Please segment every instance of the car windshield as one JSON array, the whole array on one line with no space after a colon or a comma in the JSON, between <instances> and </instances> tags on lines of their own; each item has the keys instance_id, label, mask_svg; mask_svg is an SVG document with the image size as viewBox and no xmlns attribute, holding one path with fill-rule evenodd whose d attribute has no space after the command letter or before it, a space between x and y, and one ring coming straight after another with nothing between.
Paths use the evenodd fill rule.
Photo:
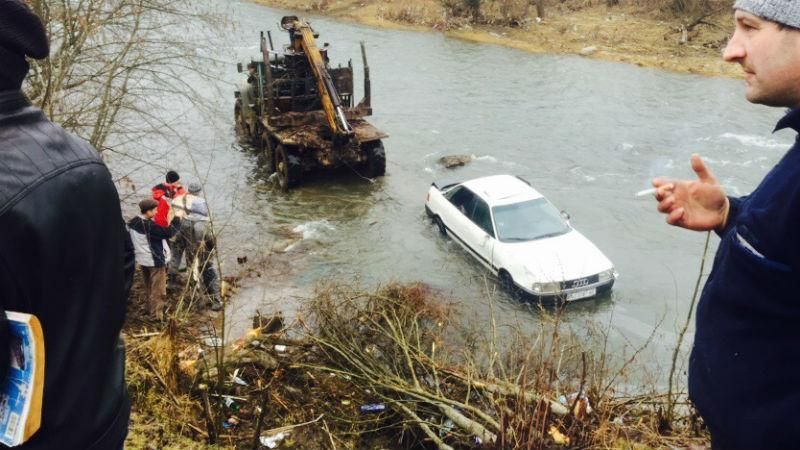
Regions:
<instances>
[{"instance_id":1,"label":"car windshield","mask_svg":"<svg viewBox=\"0 0 800 450\"><path fill-rule=\"evenodd\" d=\"M513 242L528 241L565 234L570 231L570 227L563 218L558 210L544 198L537 199L513 204L498 206L492 208L498 239L504 242Z\"/></svg>"}]
</instances>

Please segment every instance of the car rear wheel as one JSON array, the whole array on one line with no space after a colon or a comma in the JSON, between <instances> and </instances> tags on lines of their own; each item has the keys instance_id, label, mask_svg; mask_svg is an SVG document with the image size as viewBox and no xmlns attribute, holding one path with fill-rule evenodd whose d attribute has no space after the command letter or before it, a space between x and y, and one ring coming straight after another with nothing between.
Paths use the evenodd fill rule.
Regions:
<instances>
[{"instance_id":1,"label":"car rear wheel","mask_svg":"<svg viewBox=\"0 0 800 450\"><path fill-rule=\"evenodd\" d=\"M433 220L437 227L439 231L442 235L446 235L447 234L445 225L439 216L434 216Z\"/></svg>"}]
</instances>

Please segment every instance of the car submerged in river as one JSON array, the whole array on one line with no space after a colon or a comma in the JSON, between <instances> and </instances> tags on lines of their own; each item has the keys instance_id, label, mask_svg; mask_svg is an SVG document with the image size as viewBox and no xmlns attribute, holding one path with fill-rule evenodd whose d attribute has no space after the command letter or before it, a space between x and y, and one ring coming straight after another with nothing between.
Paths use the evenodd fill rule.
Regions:
<instances>
[{"instance_id":1,"label":"car submerged in river","mask_svg":"<svg viewBox=\"0 0 800 450\"><path fill-rule=\"evenodd\" d=\"M559 210L525 180L511 175L494 175L461 182L434 182L428 191L425 208L428 216L432 218L442 234L449 235L482 264L498 276L503 286L512 292L542 303L559 303L591 298L610 291L618 275L609 259L590 241L570 225L568 216Z\"/></svg>"}]
</instances>

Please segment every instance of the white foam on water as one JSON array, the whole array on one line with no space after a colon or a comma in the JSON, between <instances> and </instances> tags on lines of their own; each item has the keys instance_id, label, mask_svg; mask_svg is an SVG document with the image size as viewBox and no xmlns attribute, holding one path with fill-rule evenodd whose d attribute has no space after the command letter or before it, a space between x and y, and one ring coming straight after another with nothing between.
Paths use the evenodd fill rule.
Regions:
<instances>
[{"instance_id":1,"label":"white foam on water","mask_svg":"<svg viewBox=\"0 0 800 450\"><path fill-rule=\"evenodd\" d=\"M630 143L622 143L621 146L622 150L629 150L633 149L634 145Z\"/></svg>"},{"instance_id":2,"label":"white foam on water","mask_svg":"<svg viewBox=\"0 0 800 450\"><path fill-rule=\"evenodd\" d=\"M430 129L431 133L436 135L440 134L440 131L435 129Z\"/></svg>"},{"instance_id":3,"label":"white foam on water","mask_svg":"<svg viewBox=\"0 0 800 450\"><path fill-rule=\"evenodd\" d=\"M336 228L325 219L317 221L310 221L294 227L292 231L297 234L301 234L304 240L314 239L326 232L332 231Z\"/></svg>"},{"instance_id":4,"label":"white foam on water","mask_svg":"<svg viewBox=\"0 0 800 450\"><path fill-rule=\"evenodd\" d=\"M766 138L762 136L752 135L743 135L731 133L723 133L719 138L734 140L745 146L765 148L776 149L784 149L788 148L789 144L780 142L773 139Z\"/></svg>"},{"instance_id":5,"label":"white foam on water","mask_svg":"<svg viewBox=\"0 0 800 450\"><path fill-rule=\"evenodd\" d=\"M728 159L717 160L712 158L706 157L702 158L705 162L710 164L715 165L722 167L730 165L733 166L746 168L758 163L763 163L769 159L763 156L756 158L743 161L727 160Z\"/></svg>"},{"instance_id":6,"label":"white foam on water","mask_svg":"<svg viewBox=\"0 0 800 450\"><path fill-rule=\"evenodd\" d=\"M485 155L476 157L475 155L472 155L474 160L479 161L486 161L494 163L496 163L499 161L494 157L489 155Z\"/></svg>"},{"instance_id":7,"label":"white foam on water","mask_svg":"<svg viewBox=\"0 0 800 450\"><path fill-rule=\"evenodd\" d=\"M504 161L500 164L503 165L505 167L512 168L520 166L516 163L509 161Z\"/></svg>"},{"instance_id":8,"label":"white foam on water","mask_svg":"<svg viewBox=\"0 0 800 450\"><path fill-rule=\"evenodd\" d=\"M423 170L427 173L435 173L434 169L433 169L430 167L425 167Z\"/></svg>"}]
</instances>

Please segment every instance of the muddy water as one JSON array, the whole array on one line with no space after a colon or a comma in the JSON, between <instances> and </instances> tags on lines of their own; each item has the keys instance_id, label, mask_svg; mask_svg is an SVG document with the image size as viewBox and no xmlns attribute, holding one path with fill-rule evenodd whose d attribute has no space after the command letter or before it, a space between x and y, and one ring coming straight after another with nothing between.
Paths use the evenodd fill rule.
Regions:
<instances>
[{"instance_id":1,"label":"muddy water","mask_svg":"<svg viewBox=\"0 0 800 450\"><path fill-rule=\"evenodd\" d=\"M678 325L685 316L699 265L704 235L667 227L651 201L633 197L654 175L689 176L688 161L691 152L701 152L731 192L741 194L750 191L793 140L789 133L768 134L781 111L747 104L741 81L684 75L574 57L529 54L509 49L445 39L440 34L390 31L310 17L323 42L332 43L331 61L344 64L351 57L360 75L359 41L366 41L373 82L374 124L392 136L384 142L388 153L387 175L373 184L352 173L311 179L296 191L283 195L259 169L256 156L236 142L231 123L236 62L256 55L258 30L275 29L284 12L248 3L231 2L228 8L237 25L215 44L215 57L229 61L210 90L218 89L217 110L184 123L190 135L191 160L185 148L147 150L150 159L205 180L210 202L224 226L220 240L226 272L239 270L235 257L248 256L248 266L260 274L248 280L230 310L240 320L254 311L288 310L290 315L320 280L352 280L368 286L395 281L421 280L459 299L467 316L481 326L488 318L487 290L495 291L495 282L452 241L441 238L425 217L422 203L432 179L510 173L524 176L559 207L571 213L572 224L596 244L615 264L621 275L610 297L569 305L565 320L578 330L590 322L611 324L614 342L641 344L660 322L651 354L660 359L671 351ZM499 292L494 293L496 318L500 324L535 328L539 315ZM436 165L437 158L454 152L476 155L473 163L450 172ZM160 174L150 167L134 174L140 187L155 182ZM277 43L287 42L282 32L272 34ZM119 166L135 167L120 159ZM236 330L246 326L237 319Z\"/></svg>"}]
</instances>

